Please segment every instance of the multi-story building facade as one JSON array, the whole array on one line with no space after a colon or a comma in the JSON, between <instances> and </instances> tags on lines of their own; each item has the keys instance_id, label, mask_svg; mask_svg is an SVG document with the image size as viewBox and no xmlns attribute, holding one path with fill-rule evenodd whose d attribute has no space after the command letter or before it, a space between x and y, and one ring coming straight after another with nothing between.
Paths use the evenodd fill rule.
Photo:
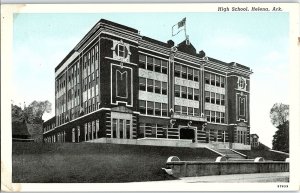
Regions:
<instances>
[{"instance_id":1,"label":"multi-story building facade","mask_svg":"<svg viewBox=\"0 0 300 193\"><path fill-rule=\"evenodd\" d=\"M103 138L108 139L122 139L130 140L156 138L167 139L190 140L196 143L230 143L250 145L250 120L249 112L250 76L251 72L250 68L236 63L226 63L206 56L203 51L197 52L193 45L186 40L176 46L172 40L165 43L140 35L138 30L102 19L84 36L84 37L76 46L62 61L55 69L55 117L44 123L44 142L80 142Z\"/></svg>"}]
</instances>

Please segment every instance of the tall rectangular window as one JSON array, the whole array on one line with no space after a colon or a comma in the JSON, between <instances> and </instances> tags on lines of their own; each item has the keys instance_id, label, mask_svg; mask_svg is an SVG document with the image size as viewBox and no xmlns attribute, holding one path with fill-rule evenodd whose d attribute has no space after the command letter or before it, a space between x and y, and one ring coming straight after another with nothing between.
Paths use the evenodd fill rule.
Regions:
<instances>
[{"instance_id":1,"label":"tall rectangular window","mask_svg":"<svg viewBox=\"0 0 300 193\"><path fill-rule=\"evenodd\" d=\"M155 115L157 116L161 116L161 103L159 103L155 102Z\"/></svg>"},{"instance_id":2,"label":"tall rectangular window","mask_svg":"<svg viewBox=\"0 0 300 193\"><path fill-rule=\"evenodd\" d=\"M139 89L142 91L146 91L146 78L140 77L139 78Z\"/></svg>"},{"instance_id":3,"label":"tall rectangular window","mask_svg":"<svg viewBox=\"0 0 300 193\"><path fill-rule=\"evenodd\" d=\"M194 108L194 116L199 116L199 108Z\"/></svg>"},{"instance_id":4,"label":"tall rectangular window","mask_svg":"<svg viewBox=\"0 0 300 193\"><path fill-rule=\"evenodd\" d=\"M155 72L159 72L160 74L161 70L161 60L159 59L154 58L154 68Z\"/></svg>"},{"instance_id":5,"label":"tall rectangular window","mask_svg":"<svg viewBox=\"0 0 300 193\"><path fill-rule=\"evenodd\" d=\"M146 56L144 55L139 55L139 68L147 69L146 68Z\"/></svg>"},{"instance_id":6,"label":"tall rectangular window","mask_svg":"<svg viewBox=\"0 0 300 193\"><path fill-rule=\"evenodd\" d=\"M161 82L156 80L155 81L155 93L160 94L161 92Z\"/></svg>"},{"instance_id":7,"label":"tall rectangular window","mask_svg":"<svg viewBox=\"0 0 300 193\"><path fill-rule=\"evenodd\" d=\"M192 107L188 107L188 114L189 116L193 116L193 108Z\"/></svg>"},{"instance_id":8,"label":"tall rectangular window","mask_svg":"<svg viewBox=\"0 0 300 193\"><path fill-rule=\"evenodd\" d=\"M199 80L199 70L194 70L196 69L193 70L194 74L194 81L198 82Z\"/></svg>"},{"instance_id":9,"label":"tall rectangular window","mask_svg":"<svg viewBox=\"0 0 300 193\"><path fill-rule=\"evenodd\" d=\"M139 103L139 110L141 114L146 114L146 101L142 100L140 100Z\"/></svg>"},{"instance_id":10,"label":"tall rectangular window","mask_svg":"<svg viewBox=\"0 0 300 193\"><path fill-rule=\"evenodd\" d=\"M215 122L216 120L216 112L215 111L211 111L211 122Z\"/></svg>"},{"instance_id":11,"label":"tall rectangular window","mask_svg":"<svg viewBox=\"0 0 300 193\"><path fill-rule=\"evenodd\" d=\"M220 94L218 93L216 93L216 104L219 105L220 105Z\"/></svg>"},{"instance_id":12,"label":"tall rectangular window","mask_svg":"<svg viewBox=\"0 0 300 193\"><path fill-rule=\"evenodd\" d=\"M213 92L211 92L211 103L214 104L215 104L215 93Z\"/></svg>"},{"instance_id":13,"label":"tall rectangular window","mask_svg":"<svg viewBox=\"0 0 300 193\"><path fill-rule=\"evenodd\" d=\"M216 86L218 86L219 88L220 84L220 76L216 75Z\"/></svg>"},{"instance_id":14,"label":"tall rectangular window","mask_svg":"<svg viewBox=\"0 0 300 193\"><path fill-rule=\"evenodd\" d=\"M205 110L205 115L207 119L208 122L210 122L210 111L209 110Z\"/></svg>"},{"instance_id":15,"label":"tall rectangular window","mask_svg":"<svg viewBox=\"0 0 300 193\"><path fill-rule=\"evenodd\" d=\"M192 68L188 68L188 80L193 80L193 69Z\"/></svg>"},{"instance_id":16,"label":"tall rectangular window","mask_svg":"<svg viewBox=\"0 0 300 193\"><path fill-rule=\"evenodd\" d=\"M215 85L215 75L214 74L210 74L210 83L211 85Z\"/></svg>"},{"instance_id":17,"label":"tall rectangular window","mask_svg":"<svg viewBox=\"0 0 300 193\"><path fill-rule=\"evenodd\" d=\"M129 139L131 138L130 133L131 121L130 120L126 120L126 133L125 131L126 135L126 138Z\"/></svg>"},{"instance_id":18,"label":"tall rectangular window","mask_svg":"<svg viewBox=\"0 0 300 193\"><path fill-rule=\"evenodd\" d=\"M199 89L194 89L194 100L199 101Z\"/></svg>"},{"instance_id":19,"label":"tall rectangular window","mask_svg":"<svg viewBox=\"0 0 300 193\"><path fill-rule=\"evenodd\" d=\"M210 73L206 72L205 75L205 82L206 84L210 84Z\"/></svg>"},{"instance_id":20,"label":"tall rectangular window","mask_svg":"<svg viewBox=\"0 0 300 193\"><path fill-rule=\"evenodd\" d=\"M117 138L117 122L118 120L117 119L113 119L112 128L112 138Z\"/></svg>"},{"instance_id":21,"label":"tall rectangular window","mask_svg":"<svg viewBox=\"0 0 300 193\"><path fill-rule=\"evenodd\" d=\"M162 93L163 95L167 95L167 82L162 82Z\"/></svg>"},{"instance_id":22,"label":"tall rectangular window","mask_svg":"<svg viewBox=\"0 0 300 193\"><path fill-rule=\"evenodd\" d=\"M175 69L174 73L175 77L181 77L181 65L177 64L175 64Z\"/></svg>"},{"instance_id":23,"label":"tall rectangular window","mask_svg":"<svg viewBox=\"0 0 300 193\"><path fill-rule=\"evenodd\" d=\"M181 97L183 98L187 98L187 87L183 86L181 86Z\"/></svg>"},{"instance_id":24,"label":"tall rectangular window","mask_svg":"<svg viewBox=\"0 0 300 193\"><path fill-rule=\"evenodd\" d=\"M147 114L149 115L153 115L154 113L154 102L152 102L148 101L147 104Z\"/></svg>"},{"instance_id":25,"label":"tall rectangular window","mask_svg":"<svg viewBox=\"0 0 300 193\"><path fill-rule=\"evenodd\" d=\"M153 92L153 80L151 79L147 79L147 92Z\"/></svg>"},{"instance_id":26,"label":"tall rectangular window","mask_svg":"<svg viewBox=\"0 0 300 193\"><path fill-rule=\"evenodd\" d=\"M162 103L162 116L167 116L167 112L168 112L167 108L167 104L166 103Z\"/></svg>"},{"instance_id":27,"label":"tall rectangular window","mask_svg":"<svg viewBox=\"0 0 300 193\"><path fill-rule=\"evenodd\" d=\"M225 95L221 94L221 105L225 105Z\"/></svg>"},{"instance_id":28,"label":"tall rectangular window","mask_svg":"<svg viewBox=\"0 0 300 193\"><path fill-rule=\"evenodd\" d=\"M216 123L220 123L220 112L216 112Z\"/></svg>"},{"instance_id":29,"label":"tall rectangular window","mask_svg":"<svg viewBox=\"0 0 300 193\"><path fill-rule=\"evenodd\" d=\"M187 108L186 106L182 106L182 114L184 115L188 115Z\"/></svg>"},{"instance_id":30,"label":"tall rectangular window","mask_svg":"<svg viewBox=\"0 0 300 193\"><path fill-rule=\"evenodd\" d=\"M205 102L209 102L208 103L210 102L210 92L209 91L205 91Z\"/></svg>"},{"instance_id":31,"label":"tall rectangular window","mask_svg":"<svg viewBox=\"0 0 300 193\"><path fill-rule=\"evenodd\" d=\"M221 112L220 119L221 123L225 123L225 113Z\"/></svg>"},{"instance_id":32,"label":"tall rectangular window","mask_svg":"<svg viewBox=\"0 0 300 193\"><path fill-rule=\"evenodd\" d=\"M220 79L220 84L223 89L225 86L225 77L221 76Z\"/></svg>"},{"instance_id":33,"label":"tall rectangular window","mask_svg":"<svg viewBox=\"0 0 300 193\"><path fill-rule=\"evenodd\" d=\"M175 85L175 92L174 90L175 94L175 97L180 97L180 86L179 85Z\"/></svg>"},{"instance_id":34,"label":"tall rectangular window","mask_svg":"<svg viewBox=\"0 0 300 193\"><path fill-rule=\"evenodd\" d=\"M161 67L161 71L163 74L167 74L168 70L168 68L167 61L162 60Z\"/></svg>"},{"instance_id":35,"label":"tall rectangular window","mask_svg":"<svg viewBox=\"0 0 300 193\"><path fill-rule=\"evenodd\" d=\"M193 88L189 87L188 88L188 99L193 100Z\"/></svg>"},{"instance_id":36,"label":"tall rectangular window","mask_svg":"<svg viewBox=\"0 0 300 193\"><path fill-rule=\"evenodd\" d=\"M186 66L182 66L182 77L183 79L187 79L187 67Z\"/></svg>"},{"instance_id":37,"label":"tall rectangular window","mask_svg":"<svg viewBox=\"0 0 300 193\"><path fill-rule=\"evenodd\" d=\"M153 71L153 57L147 56L147 70Z\"/></svg>"}]
</instances>

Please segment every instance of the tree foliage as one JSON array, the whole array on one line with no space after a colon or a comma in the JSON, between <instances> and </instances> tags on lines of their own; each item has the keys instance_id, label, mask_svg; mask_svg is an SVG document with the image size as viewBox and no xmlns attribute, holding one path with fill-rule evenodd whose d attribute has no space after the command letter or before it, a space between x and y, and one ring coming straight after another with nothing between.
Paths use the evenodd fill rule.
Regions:
<instances>
[{"instance_id":1,"label":"tree foliage","mask_svg":"<svg viewBox=\"0 0 300 193\"><path fill-rule=\"evenodd\" d=\"M270 116L272 124L276 127L285 123L285 122L289 120L289 105L284 104L280 103L275 103L271 109L270 112Z\"/></svg>"},{"instance_id":2,"label":"tree foliage","mask_svg":"<svg viewBox=\"0 0 300 193\"><path fill-rule=\"evenodd\" d=\"M12 116L13 120L23 120L27 122L28 123L32 123L36 124L44 122L42 118L45 113L50 113L52 109L51 107L51 103L50 102L46 100L47 101L34 101L31 103L30 103L28 107L24 107L23 111L20 107L19 107L15 105L12 105Z\"/></svg>"},{"instance_id":3,"label":"tree foliage","mask_svg":"<svg viewBox=\"0 0 300 193\"><path fill-rule=\"evenodd\" d=\"M277 128L277 130L273 136L272 147L273 145L272 149L281 151L285 152L289 152L289 106L281 103L278 103L274 104L270 111L270 116L272 124Z\"/></svg>"}]
</instances>

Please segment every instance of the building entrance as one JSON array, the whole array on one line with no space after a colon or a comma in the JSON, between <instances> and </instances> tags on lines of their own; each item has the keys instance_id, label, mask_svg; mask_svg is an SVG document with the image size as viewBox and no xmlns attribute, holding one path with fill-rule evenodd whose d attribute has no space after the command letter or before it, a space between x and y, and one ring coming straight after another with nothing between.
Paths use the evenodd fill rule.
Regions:
<instances>
[{"instance_id":1,"label":"building entrance","mask_svg":"<svg viewBox=\"0 0 300 193\"><path fill-rule=\"evenodd\" d=\"M125 113L111 112L111 136L112 138L131 139L132 137L132 115L130 114Z\"/></svg>"},{"instance_id":2,"label":"building entrance","mask_svg":"<svg viewBox=\"0 0 300 193\"><path fill-rule=\"evenodd\" d=\"M180 139L186 139L195 140L195 130L193 128L187 127L184 127L180 128Z\"/></svg>"}]
</instances>

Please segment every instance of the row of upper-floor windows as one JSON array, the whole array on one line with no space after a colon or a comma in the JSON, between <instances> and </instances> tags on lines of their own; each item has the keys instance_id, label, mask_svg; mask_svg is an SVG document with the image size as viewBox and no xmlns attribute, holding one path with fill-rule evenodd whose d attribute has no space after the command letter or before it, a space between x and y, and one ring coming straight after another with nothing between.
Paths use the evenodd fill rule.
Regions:
<instances>
[{"instance_id":1,"label":"row of upper-floor windows","mask_svg":"<svg viewBox=\"0 0 300 193\"><path fill-rule=\"evenodd\" d=\"M160 73L167 74L168 72L168 62L164 60L158 59L160 58L156 58L149 56L145 56L147 55L140 54L139 57L139 68L146 69L150 71L154 71Z\"/></svg>"},{"instance_id":2,"label":"row of upper-floor windows","mask_svg":"<svg viewBox=\"0 0 300 193\"><path fill-rule=\"evenodd\" d=\"M98 60L99 56L99 48L97 43L95 46L94 46L84 54L83 59L84 68L89 67L91 68L91 66L89 66L89 64L94 62L94 61Z\"/></svg>"},{"instance_id":3,"label":"row of upper-floor windows","mask_svg":"<svg viewBox=\"0 0 300 193\"><path fill-rule=\"evenodd\" d=\"M176 85L175 84L174 93L175 97L180 97L186 99L199 101L199 91L200 93L199 89L183 86L177 85Z\"/></svg>"},{"instance_id":4,"label":"row of upper-floor windows","mask_svg":"<svg viewBox=\"0 0 300 193\"><path fill-rule=\"evenodd\" d=\"M175 105L174 108L174 112L178 114L185 115L194 116L198 116L200 115L199 108L188 107L184 106Z\"/></svg>"},{"instance_id":5,"label":"row of upper-floor windows","mask_svg":"<svg viewBox=\"0 0 300 193\"><path fill-rule=\"evenodd\" d=\"M225 77L223 76L218 75L207 72L205 72L205 83L208 84L215 86L224 88L225 86Z\"/></svg>"},{"instance_id":6,"label":"row of upper-floor windows","mask_svg":"<svg viewBox=\"0 0 300 193\"><path fill-rule=\"evenodd\" d=\"M219 105L225 105L225 96L226 95L217 93L206 91L205 91L205 102Z\"/></svg>"},{"instance_id":7,"label":"row of upper-floor windows","mask_svg":"<svg viewBox=\"0 0 300 193\"><path fill-rule=\"evenodd\" d=\"M198 82L199 80L199 70L182 65L178 64L175 64L174 76L177 77L190 80Z\"/></svg>"},{"instance_id":8,"label":"row of upper-floor windows","mask_svg":"<svg viewBox=\"0 0 300 193\"><path fill-rule=\"evenodd\" d=\"M151 115L160 116L167 116L167 111L168 113L167 107L167 103L163 103L155 102L151 101L139 100L139 110L141 114Z\"/></svg>"},{"instance_id":9,"label":"row of upper-floor windows","mask_svg":"<svg viewBox=\"0 0 300 193\"><path fill-rule=\"evenodd\" d=\"M152 92L159 94L167 95L167 82L155 80L141 77L139 77L139 90L143 91Z\"/></svg>"},{"instance_id":10,"label":"row of upper-floor windows","mask_svg":"<svg viewBox=\"0 0 300 193\"><path fill-rule=\"evenodd\" d=\"M224 112L220 112L216 111L205 110L205 114L208 122L219 123L225 123L225 114Z\"/></svg>"},{"instance_id":11,"label":"row of upper-floor windows","mask_svg":"<svg viewBox=\"0 0 300 193\"><path fill-rule=\"evenodd\" d=\"M53 124L48 124L44 126L43 131L45 132L50 130L54 128L55 128L55 123L51 123Z\"/></svg>"}]
</instances>

